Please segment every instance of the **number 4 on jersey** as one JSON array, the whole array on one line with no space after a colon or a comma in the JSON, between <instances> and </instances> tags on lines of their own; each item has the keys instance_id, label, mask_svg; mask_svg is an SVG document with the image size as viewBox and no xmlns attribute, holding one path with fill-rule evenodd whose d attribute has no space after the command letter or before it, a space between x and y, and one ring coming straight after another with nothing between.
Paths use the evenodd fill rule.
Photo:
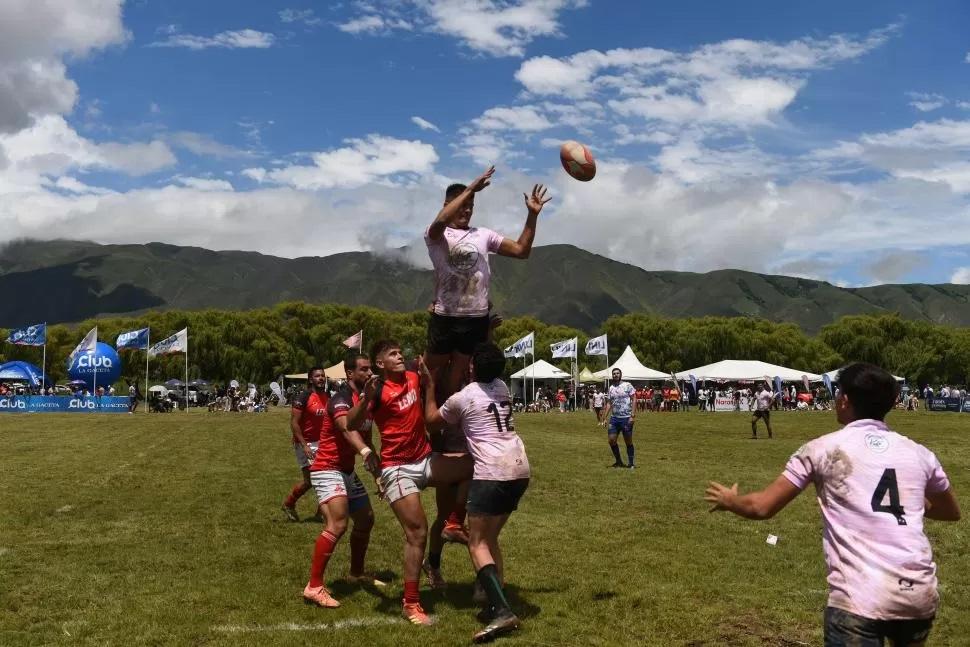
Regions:
<instances>
[{"instance_id":1,"label":"number 4 on jersey","mask_svg":"<svg viewBox=\"0 0 970 647\"><path fill-rule=\"evenodd\" d=\"M895 469L889 468L884 470L881 478L872 496L871 503L872 511L891 514L896 518L898 525L908 525L904 517L905 511L900 501ZM889 504L884 506L883 502L888 492Z\"/></svg>"}]
</instances>

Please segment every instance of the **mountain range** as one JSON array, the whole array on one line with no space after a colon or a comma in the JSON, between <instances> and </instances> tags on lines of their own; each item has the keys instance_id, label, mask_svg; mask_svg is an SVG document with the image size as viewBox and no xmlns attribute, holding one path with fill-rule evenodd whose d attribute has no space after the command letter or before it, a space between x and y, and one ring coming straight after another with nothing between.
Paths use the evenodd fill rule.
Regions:
<instances>
[{"instance_id":1,"label":"mountain range","mask_svg":"<svg viewBox=\"0 0 970 647\"><path fill-rule=\"evenodd\" d=\"M316 303L332 302L402 311L422 310L432 301L432 272L409 264L402 253L346 252L323 257L281 258L253 252L212 250L159 243L112 245L63 240L46 241L26 240L8 243L0 252L0 326L11 327L37 322L72 322L100 315L136 314L151 309L250 309L295 300ZM699 273L645 270L568 245L537 246L527 262L492 257L492 299L496 310L507 316L532 315L548 323L573 326L591 332L610 315L643 312L667 317L748 316L795 323L810 333L844 315L898 313L905 318L962 326L970 325L970 286L914 284L843 288L822 281L733 270Z\"/></svg>"}]
</instances>

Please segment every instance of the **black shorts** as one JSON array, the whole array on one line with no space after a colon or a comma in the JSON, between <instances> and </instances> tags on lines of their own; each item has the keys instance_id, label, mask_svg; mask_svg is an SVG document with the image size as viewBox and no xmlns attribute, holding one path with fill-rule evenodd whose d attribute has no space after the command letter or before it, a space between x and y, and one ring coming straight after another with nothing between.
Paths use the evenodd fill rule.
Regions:
<instances>
[{"instance_id":1,"label":"black shorts","mask_svg":"<svg viewBox=\"0 0 970 647\"><path fill-rule=\"evenodd\" d=\"M489 315L478 317L452 317L432 313L428 325L427 348L430 355L448 355L456 351L464 355L471 355L476 344L487 341L489 326Z\"/></svg>"},{"instance_id":2,"label":"black shorts","mask_svg":"<svg viewBox=\"0 0 970 647\"><path fill-rule=\"evenodd\" d=\"M875 620L862 617L837 608L826 607L824 617L824 643L826 647L839 647L847 645L862 647L880 647L888 640L900 645L921 644L925 642L931 630L934 619L892 620Z\"/></svg>"},{"instance_id":3,"label":"black shorts","mask_svg":"<svg viewBox=\"0 0 970 647\"><path fill-rule=\"evenodd\" d=\"M518 503L528 487L530 479L525 478L507 481L481 480L473 479L469 488L466 507L468 514L492 516L508 514L517 509Z\"/></svg>"},{"instance_id":4,"label":"black shorts","mask_svg":"<svg viewBox=\"0 0 970 647\"><path fill-rule=\"evenodd\" d=\"M770 421L770 410L755 410L753 413L753 417L755 420L763 418L766 422Z\"/></svg>"}]
</instances>

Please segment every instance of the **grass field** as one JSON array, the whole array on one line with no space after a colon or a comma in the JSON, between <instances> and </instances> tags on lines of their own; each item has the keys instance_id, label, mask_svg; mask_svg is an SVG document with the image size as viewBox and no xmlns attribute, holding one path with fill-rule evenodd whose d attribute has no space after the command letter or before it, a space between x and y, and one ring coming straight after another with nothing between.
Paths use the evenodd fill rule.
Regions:
<instances>
[{"instance_id":1,"label":"grass field","mask_svg":"<svg viewBox=\"0 0 970 647\"><path fill-rule=\"evenodd\" d=\"M446 547L442 569L453 584L446 594L421 591L426 608L438 617L438 625L426 630L398 622L402 535L387 506L375 500L377 523L368 558L369 568L395 576L383 596L339 582L349 563L345 537L331 562L327 581L344 606L334 611L304 606L300 597L318 524L284 522L278 505L298 476L288 437L284 410L259 415L203 413L122 416L0 416L0 645L461 645L476 628L468 555L461 546ZM530 414L517 417L533 470L532 485L503 535L510 595L525 624L523 631L499 645L819 645L826 594L818 512L813 493L801 496L774 520L759 523L708 513L701 496L708 480L738 481L744 489L768 483L803 441L836 428L831 413L775 415L776 440L750 441L746 415L693 413L643 415L636 431L639 470L613 470L604 434L587 414ZM942 605L931 644L964 645L970 635L970 536L964 523L927 522L940 576ZM970 415L894 413L890 424L937 452L959 495L970 491ZM301 514L311 514L310 494L301 501ZM774 548L764 542L769 532L781 538Z\"/></svg>"}]
</instances>

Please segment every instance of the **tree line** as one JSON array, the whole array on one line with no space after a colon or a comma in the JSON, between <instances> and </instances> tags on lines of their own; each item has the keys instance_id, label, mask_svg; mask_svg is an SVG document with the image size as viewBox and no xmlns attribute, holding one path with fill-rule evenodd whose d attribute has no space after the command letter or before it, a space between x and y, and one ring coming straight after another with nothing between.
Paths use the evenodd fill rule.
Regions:
<instances>
[{"instance_id":1,"label":"tree line","mask_svg":"<svg viewBox=\"0 0 970 647\"><path fill-rule=\"evenodd\" d=\"M809 336L795 324L740 317L666 318L643 314L612 316L593 334L562 325L550 325L532 317L511 317L496 330L495 341L504 348L533 330L536 336L536 358L550 359L549 344L574 337L579 337L579 363L594 371L606 366L604 357L584 357L582 350L589 336L608 334L611 361L629 344L646 366L670 373L726 359L759 360L817 373L827 371L853 361L870 361L906 378L912 384L967 384L970 371L970 329L906 320L895 314L846 316L824 327L816 336ZM48 328L47 373L57 383L67 379L66 358L91 326L99 326L99 340L113 345L118 333L150 326L153 344L187 326L189 330L189 378L224 383L231 379L263 385L287 373L303 373L313 364L332 365L344 357L343 340L362 329L365 349L383 336L397 339L409 356L423 352L426 342L427 312L387 312L369 307L292 302L250 311L158 311L136 316L91 319L74 325L53 325ZM184 358L181 354L151 359L150 374L153 383L184 375ZM145 351L123 351L123 379L141 382L144 378ZM18 359L41 365L42 349L1 344L0 362ZM568 370L569 360L555 360L554 364ZM519 369L517 360L511 360L508 372ZM4 340L10 330L0 330Z\"/></svg>"}]
</instances>

